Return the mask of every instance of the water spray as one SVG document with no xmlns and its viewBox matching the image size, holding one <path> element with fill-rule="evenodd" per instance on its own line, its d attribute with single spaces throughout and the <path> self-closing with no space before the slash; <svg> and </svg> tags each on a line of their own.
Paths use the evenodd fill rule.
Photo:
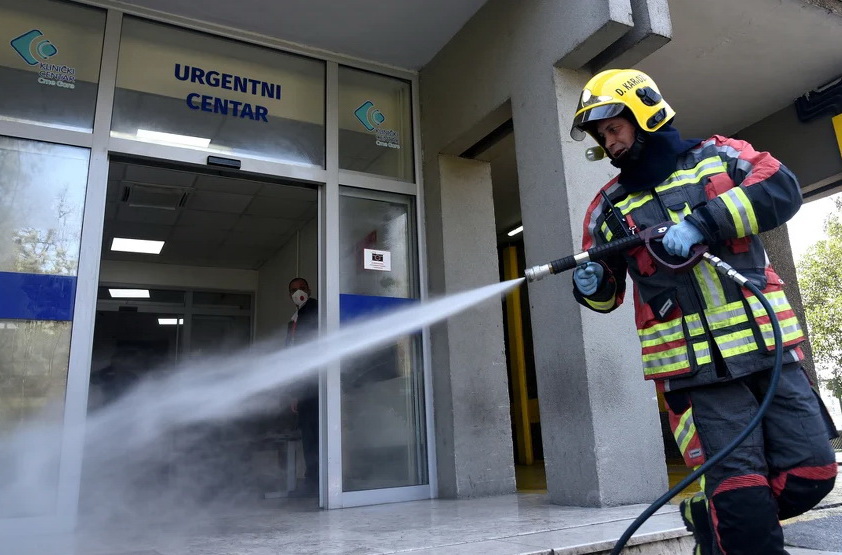
<svg viewBox="0 0 842 555">
<path fill-rule="evenodd" d="M 774 363 L 767 392 L 754 417 L 741 433 L 735 438 L 728 445 L 655 501 L 626 529 L 611 551 L 611 555 L 619 554 L 627 542 L 639 527 L 660 508 L 711 468 L 729 455 L 739 444 L 743 442 L 760 423 L 774 397 L 782 368 L 783 344 L 781 328 L 773 308 L 757 286 L 724 261 L 709 252 L 706 245 L 694 245 L 687 259 L 668 254 L 660 241 L 674 222 L 666 222 L 643 230 L 638 233 L 568 256 L 526 269 L 525 276 L 528 282 L 534 282 L 552 274 L 558 274 L 590 261 L 596 262 L 637 246 L 645 246 L 657 265 L 668 272 L 679 273 L 688 271 L 703 259 L 714 267 L 719 273 L 752 292 L 762 304 L 771 322 L 775 344 Z"/>
</svg>

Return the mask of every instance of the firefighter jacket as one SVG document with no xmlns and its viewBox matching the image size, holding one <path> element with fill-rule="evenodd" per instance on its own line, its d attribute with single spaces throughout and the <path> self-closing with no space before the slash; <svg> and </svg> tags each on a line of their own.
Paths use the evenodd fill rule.
<svg viewBox="0 0 842 555">
<path fill-rule="evenodd" d="M 685 217 L 701 231 L 710 250 L 758 286 L 774 308 L 782 330 L 785 349 L 784 362 L 796 362 L 804 357 L 797 345 L 805 339 L 796 317 L 783 291 L 783 283 L 770 264 L 758 233 L 776 228 L 795 214 L 802 202 L 800 187 L 792 172 L 768 153 L 755 151 L 749 143 L 716 135 L 678 156 L 675 171 L 654 188 L 628 193 L 616 177 L 603 188 L 614 208 L 599 193 L 590 205 L 584 221 L 583 250 L 666 221 L 681 222 Z M 727 381 L 773 366 L 774 341 L 771 323 L 761 303 L 750 291 L 716 272 L 710 265 L 702 261 L 686 273 L 674 274 L 657 267 L 647 249 L 641 245 L 602 263 L 606 270 L 599 288 L 593 295 L 583 296 L 574 285 L 574 295 L 579 303 L 598 312 L 611 312 L 623 302 L 626 272 L 633 278 L 636 323 L 641 347 L 645 379 L 657 379 L 667 390 Z"/>
</svg>

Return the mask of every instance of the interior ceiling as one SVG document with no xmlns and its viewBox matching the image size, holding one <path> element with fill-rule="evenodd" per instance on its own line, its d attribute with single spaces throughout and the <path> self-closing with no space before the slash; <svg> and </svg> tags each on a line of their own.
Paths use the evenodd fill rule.
<svg viewBox="0 0 842 555">
<path fill-rule="evenodd" d="M 102 250 L 102 260 L 136 261 L 168 264 L 257 270 L 294 236 L 301 227 L 317 216 L 317 193 L 315 189 L 240 179 L 112 161 L 109 172 Z M 166 241 L 160 255 L 117 252 L 110 250 L 113 237 Z"/>
</svg>

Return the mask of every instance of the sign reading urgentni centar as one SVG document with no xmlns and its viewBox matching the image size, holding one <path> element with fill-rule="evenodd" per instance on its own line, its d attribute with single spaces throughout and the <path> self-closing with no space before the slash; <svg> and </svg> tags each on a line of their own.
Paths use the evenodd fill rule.
<svg viewBox="0 0 842 555">
<path fill-rule="evenodd" d="M 209 87 L 233 91 L 276 100 L 281 99 L 281 85 L 251 78 L 212 70 L 207 71 L 201 68 L 176 63 L 174 67 L 175 78 L 182 81 L 188 81 Z M 192 109 L 258 121 L 268 122 L 269 110 L 264 106 L 195 92 L 191 92 L 185 99 L 187 106 Z"/>
</svg>

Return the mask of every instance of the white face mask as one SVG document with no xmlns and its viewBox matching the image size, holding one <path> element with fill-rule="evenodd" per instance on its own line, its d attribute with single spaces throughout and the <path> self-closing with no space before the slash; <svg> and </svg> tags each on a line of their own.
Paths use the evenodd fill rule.
<svg viewBox="0 0 842 555">
<path fill-rule="evenodd" d="M 291 298 L 294 304 L 299 308 L 309 299 L 309 295 L 301 289 L 297 289 L 291 294 Z"/>
</svg>

